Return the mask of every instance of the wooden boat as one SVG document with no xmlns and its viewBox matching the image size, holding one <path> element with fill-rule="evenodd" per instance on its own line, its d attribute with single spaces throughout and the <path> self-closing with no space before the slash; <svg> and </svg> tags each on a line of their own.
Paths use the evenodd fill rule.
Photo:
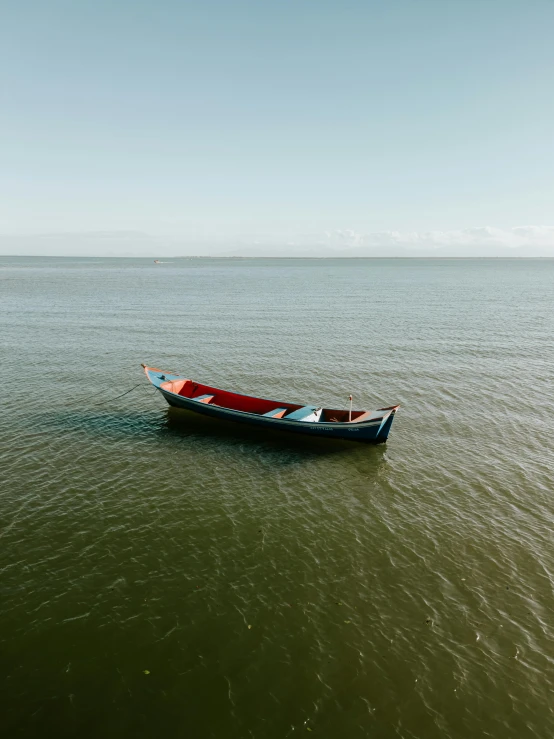
<svg viewBox="0 0 554 739">
<path fill-rule="evenodd" d="M 161 393 L 169 405 L 216 418 L 262 426 L 269 429 L 377 444 L 386 442 L 398 405 L 371 411 L 329 409 L 255 397 L 228 391 L 203 384 L 142 364 L 148 379 Z"/>
</svg>

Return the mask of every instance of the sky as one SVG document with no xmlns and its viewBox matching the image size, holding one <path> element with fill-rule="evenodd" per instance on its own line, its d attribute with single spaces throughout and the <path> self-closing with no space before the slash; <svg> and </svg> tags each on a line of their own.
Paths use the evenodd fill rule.
<svg viewBox="0 0 554 739">
<path fill-rule="evenodd" d="M 554 2 L 550 0 L 223 0 L 78 0 L 20 0 L 0 6 L 0 254 L 118 254 L 345 253 L 364 251 L 421 253 L 438 249 L 478 255 L 501 249 L 518 250 L 518 254 L 554 254 Z"/>
</svg>

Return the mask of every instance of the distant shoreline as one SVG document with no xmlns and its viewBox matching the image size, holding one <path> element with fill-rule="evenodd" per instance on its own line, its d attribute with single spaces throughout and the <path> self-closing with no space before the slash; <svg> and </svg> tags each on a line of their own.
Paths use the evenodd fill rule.
<svg viewBox="0 0 554 739">
<path fill-rule="evenodd" d="M 527 260 L 553 260 L 554 256 L 443 256 L 399 256 L 393 255 L 387 256 L 248 256 L 193 255 L 189 256 L 155 256 L 78 255 L 0 254 L 0 258 L 53 259 L 121 259 L 135 260 L 139 259 L 151 261 L 158 260 L 219 260 L 234 261 L 257 260 L 310 260 L 315 261 L 358 260 L 442 260 L 457 261 L 490 260 L 518 261 Z"/>
</svg>

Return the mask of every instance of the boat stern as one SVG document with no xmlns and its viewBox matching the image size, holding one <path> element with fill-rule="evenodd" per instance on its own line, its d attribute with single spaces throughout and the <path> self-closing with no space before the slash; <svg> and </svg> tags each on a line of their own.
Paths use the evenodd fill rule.
<svg viewBox="0 0 554 739">
<path fill-rule="evenodd" d="M 384 411 L 383 419 L 377 433 L 375 440 L 376 443 L 383 443 L 387 440 L 396 412 L 401 405 L 397 405 L 388 408 L 380 409 L 378 411 Z"/>
</svg>

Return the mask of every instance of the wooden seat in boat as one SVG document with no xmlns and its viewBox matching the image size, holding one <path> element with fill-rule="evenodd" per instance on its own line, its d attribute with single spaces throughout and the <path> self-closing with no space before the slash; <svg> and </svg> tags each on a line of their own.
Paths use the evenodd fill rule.
<svg viewBox="0 0 554 739">
<path fill-rule="evenodd" d="M 207 395 L 203 395 L 191 398 L 193 400 L 203 403 L 207 404 L 211 402 L 214 398 L 216 396 L 205 394 Z"/>
<path fill-rule="evenodd" d="M 277 408 L 263 414 L 261 415 L 268 417 L 278 418 L 282 418 L 287 411 L 289 409 L 283 408 Z"/>
</svg>

